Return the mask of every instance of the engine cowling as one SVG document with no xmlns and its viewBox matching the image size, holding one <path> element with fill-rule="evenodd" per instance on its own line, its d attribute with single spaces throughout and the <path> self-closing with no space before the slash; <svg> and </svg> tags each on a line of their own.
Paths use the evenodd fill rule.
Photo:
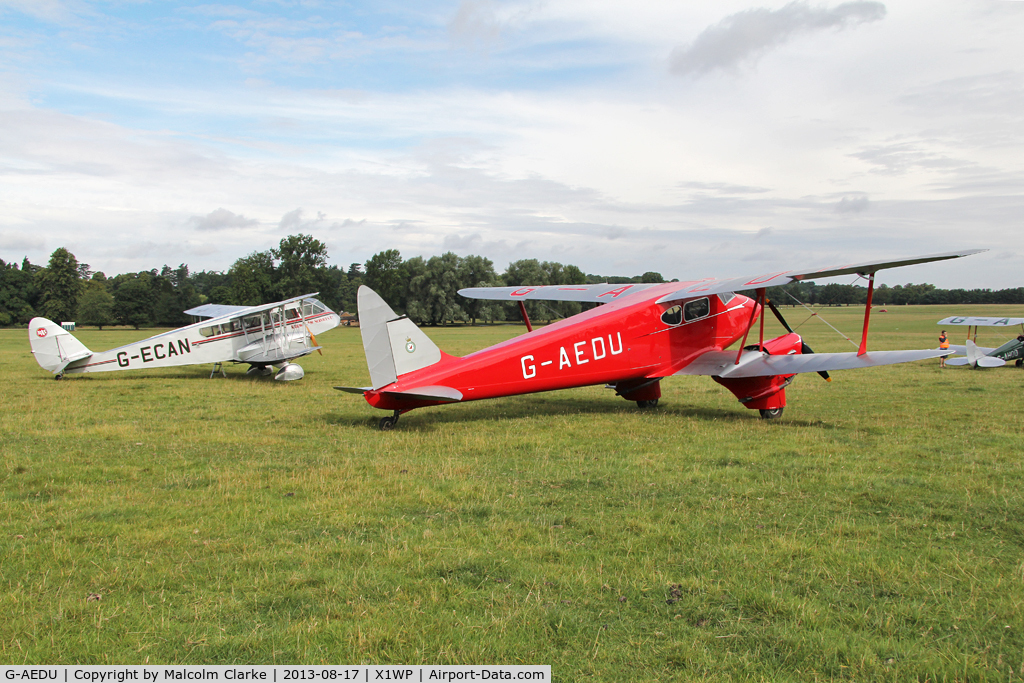
<svg viewBox="0 0 1024 683">
<path fill-rule="evenodd" d="M 714 375 L 713 380 L 731 391 L 747 409 L 769 410 L 784 408 L 786 404 L 785 389 L 793 380 L 794 374 L 756 377 L 736 378 L 721 378 Z M 801 337 L 795 333 L 790 333 L 764 342 L 764 351 L 771 355 L 787 355 L 803 353 L 804 344 Z M 757 350 L 758 345 L 746 346 L 746 350 Z"/>
</svg>

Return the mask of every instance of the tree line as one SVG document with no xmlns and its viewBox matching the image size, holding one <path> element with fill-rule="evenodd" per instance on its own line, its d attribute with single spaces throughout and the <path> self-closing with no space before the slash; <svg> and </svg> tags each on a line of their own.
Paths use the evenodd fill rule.
<svg viewBox="0 0 1024 683">
<path fill-rule="evenodd" d="M 355 312 L 357 288 L 364 283 L 374 289 L 400 314 L 406 314 L 417 323 L 433 325 L 463 322 L 520 320 L 517 304 L 466 299 L 457 295 L 459 288 L 564 284 L 665 282 L 661 274 L 651 271 L 635 277 L 585 274 L 578 266 L 534 259 L 512 261 L 503 274 L 496 272 L 492 261 L 479 255 L 462 257 L 450 252 L 438 256 L 404 259 L 395 248 L 379 252 L 364 263 L 351 263 L 347 269 L 327 264 L 327 246 L 310 235 L 301 234 L 284 237 L 276 248 L 252 253 L 236 260 L 228 270 L 191 272 L 186 264 L 111 276 L 93 271 L 65 248 L 54 250 L 46 267 L 32 264 L 26 258 L 19 264 L 0 261 L 0 326 L 25 325 L 34 316 L 95 326 L 179 326 L 192 322 L 183 312 L 200 304 L 258 305 L 317 291 L 321 300 L 335 311 Z M 876 288 L 872 301 L 878 305 L 927 304 L 1024 304 L 1024 289 L 940 289 L 928 284 Z M 867 290 L 863 286 L 798 282 L 768 290 L 771 300 L 781 304 L 804 303 L 822 305 L 864 304 Z M 530 319 L 548 321 L 581 312 L 586 303 L 530 301 L 526 304 Z"/>
</svg>

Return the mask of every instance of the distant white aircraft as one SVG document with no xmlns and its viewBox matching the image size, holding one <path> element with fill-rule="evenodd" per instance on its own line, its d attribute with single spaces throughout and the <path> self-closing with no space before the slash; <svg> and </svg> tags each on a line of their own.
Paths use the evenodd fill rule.
<svg viewBox="0 0 1024 683">
<path fill-rule="evenodd" d="M 1024 318 L 952 316 L 939 321 L 936 325 L 945 326 L 968 326 L 967 340 L 965 345 L 951 345 L 950 350 L 955 353 L 964 354 L 966 358 L 953 358 L 946 361 L 946 365 L 961 366 L 968 365 L 973 368 L 984 367 L 999 367 L 1014 359 L 1017 367 L 1024 367 Z M 1011 339 L 997 348 L 989 348 L 979 347 L 975 344 L 979 326 L 1003 328 L 1009 328 L 1021 325 L 1021 334 L 1015 339 Z M 974 339 L 971 338 L 971 327 L 974 327 Z"/>
<path fill-rule="evenodd" d="M 53 373 L 60 379 L 66 374 L 154 368 L 213 363 L 215 372 L 226 362 L 250 364 L 249 373 L 270 374 L 272 366 L 279 367 L 275 379 L 284 381 L 302 379 L 305 371 L 292 360 L 319 350 L 315 336 L 338 326 L 341 317 L 316 299 L 314 293 L 266 305 L 249 307 L 208 304 L 184 312 L 189 315 L 209 319 L 107 351 L 93 352 L 61 326 L 45 318 L 32 318 L 28 329 L 32 352 L 41 367 Z"/>
</svg>

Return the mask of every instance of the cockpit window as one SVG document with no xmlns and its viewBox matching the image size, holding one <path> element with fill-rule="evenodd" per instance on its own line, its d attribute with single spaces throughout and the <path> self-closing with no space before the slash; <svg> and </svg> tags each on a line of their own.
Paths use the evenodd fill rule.
<svg viewBox="0 0 1024 683">
<path fill-rule="evenodd" d="M 662 322 L 668 325 L 674 326 L 682 323 L 682 306 L 676 305 L 664 311 L 661 317 Z"/>
<path fill-rule="evenodd" d="M 708 316 L 710 312 L 710 308 L 709 299 L 705 297 L 703 298 L 694 300 L 686 303 L 683 308 L 683 316 L 685 321 L 688 322 Z"/>
<path fill-rule="evenodd" d="M 731 292 L 727 292 L 725 293 L 721 293 L 717 295 L 720 300 L 724 305 L 728 305 L 731 300 L 735 298 L 735 293 Z"/>
</svg>

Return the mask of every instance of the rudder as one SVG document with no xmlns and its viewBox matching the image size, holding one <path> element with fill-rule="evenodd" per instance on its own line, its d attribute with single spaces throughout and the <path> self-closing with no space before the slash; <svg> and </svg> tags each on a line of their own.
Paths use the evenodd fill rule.
<svg viewBox="0 0 1024 683">
<path fill-rule="evenodd" d="M 372 386 L 377 389 L 392 383 L 404 374 L 430 366 L 440 361 L 442 357 L 440 349 L 407 317 L 397 315 L 379 295 L 367 286 L 360 286 L 357 293 L 357 301 L 361 334 Z"/>
</svg>

